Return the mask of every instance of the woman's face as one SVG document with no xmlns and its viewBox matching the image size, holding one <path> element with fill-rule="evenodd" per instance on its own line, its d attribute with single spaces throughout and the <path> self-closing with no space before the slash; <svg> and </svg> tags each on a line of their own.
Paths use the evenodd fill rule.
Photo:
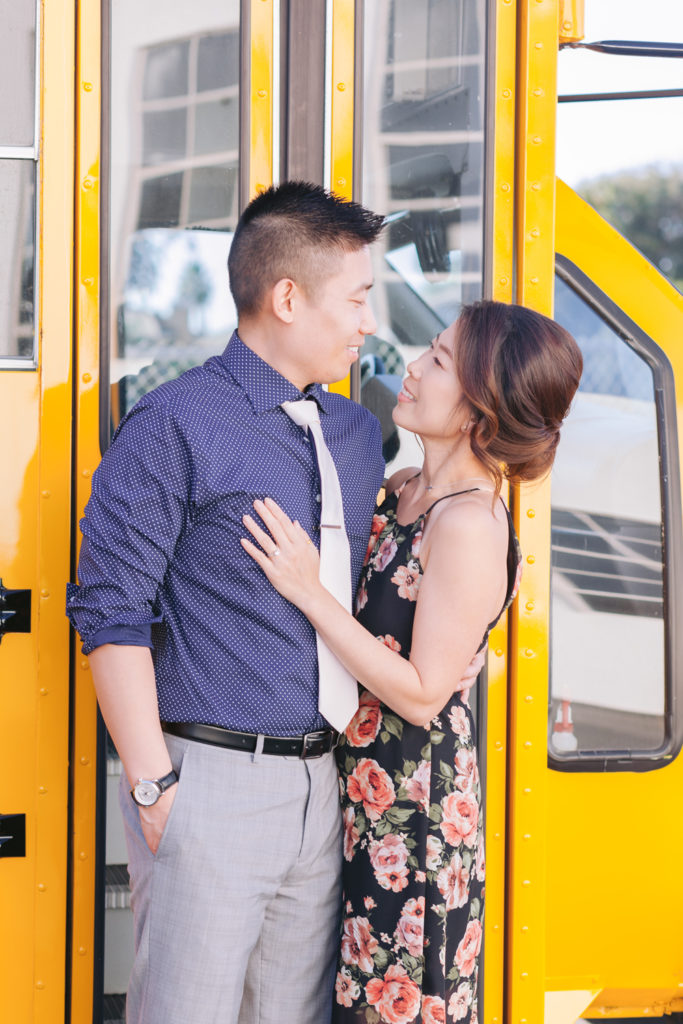
<svg viewBox="0 0 683 1024">
<path fill-rule="evenodd" d="M 462 392 L 456 375 L 453 356 L 456 339 L 455 325 L 451 324 L 433 340 L 430 347 L 418 358 L 409 364 L 393 414 L 394 421 L 399 425 L 426 438 L 451 438 L 461 435 L 470 418 L 470 413 L 466 404 L 462 402 Z"/>
</svg>

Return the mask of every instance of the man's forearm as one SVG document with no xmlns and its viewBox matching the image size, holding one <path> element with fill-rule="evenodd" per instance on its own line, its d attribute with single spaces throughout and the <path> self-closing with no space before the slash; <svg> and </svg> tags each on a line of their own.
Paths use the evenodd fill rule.
<svg viewBox="0 0 683 1024">
<path fill-rule="evenodd" d="M 106 644 L 91 652 L 89 659 L 101 713 L 116 747 L 131 786 L 141 777 L 150 778 L 164 777 L 172 767 L 160 725 L 154 671 L 150 649 L 143 647 Z"/>
</svg>

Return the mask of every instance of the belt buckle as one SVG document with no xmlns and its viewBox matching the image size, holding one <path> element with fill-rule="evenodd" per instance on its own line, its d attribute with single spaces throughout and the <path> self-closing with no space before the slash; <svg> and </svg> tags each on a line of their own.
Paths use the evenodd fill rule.
<svg viewBox="0 0 683 1024">
<path fill-rule="evenodd" d="M 327 729 L 308 733 L 303 735 L 302 750 L 300 756 L 301 759 L 306 759 L 317 758 L 328 752 L 332 749 L 331 734 Z"/>
</svg>

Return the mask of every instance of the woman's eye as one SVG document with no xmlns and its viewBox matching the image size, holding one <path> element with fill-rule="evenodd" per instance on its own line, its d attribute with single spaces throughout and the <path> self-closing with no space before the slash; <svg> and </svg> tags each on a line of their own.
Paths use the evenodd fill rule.
<svg viewBox="0 0 683 1024">
<path fill-rule="evenodd" d="M 442 366 L 438 358 L 439 357 L 433 356 L 433 362 L 438 366 L 441 368 Z"/>
</svg>

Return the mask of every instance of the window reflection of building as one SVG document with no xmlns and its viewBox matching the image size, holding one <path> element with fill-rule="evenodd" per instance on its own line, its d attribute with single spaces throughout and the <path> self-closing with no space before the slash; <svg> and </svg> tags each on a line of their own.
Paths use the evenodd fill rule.
<svg viewBox="0 0 683 1024">
<path fill-rule="evenodd" d="M 129 21 L 132 9 L 129 1 L 112 7 L 111 264 L 111 305 L 110 309 L 112 404 L 112 425 L 148 390 L 223 349 L 236 322 L 229 291 L 226 262 L 237 214 L 239 123 L 239 38 L 237 2 L 225 4 L 219 12 L 209 0 L 197 0 L 192 9 L 162 7 L 160 0 L 151 0 L 142 25 Z"/>
<path fill-rule="evenodd" d="M 365 65 L 363 147 L 363 203 L 388 215 L 388 226 L 374 256 L 376 285 L 372 299 L 378 320 L 378 338 L 395 348 L 403 364 L 412 358 L 416 346 L 421 347 L 456 317 L 463 303 L 481 297 L 483 290 L 483 228 L 486 5 L 480 0 L 426 0 L 418 5 L 410 0 L 378 0 L 365 6 Z M 400 431 L 399 465 L 419 459 L 413 440 Z"/>
</svg>

